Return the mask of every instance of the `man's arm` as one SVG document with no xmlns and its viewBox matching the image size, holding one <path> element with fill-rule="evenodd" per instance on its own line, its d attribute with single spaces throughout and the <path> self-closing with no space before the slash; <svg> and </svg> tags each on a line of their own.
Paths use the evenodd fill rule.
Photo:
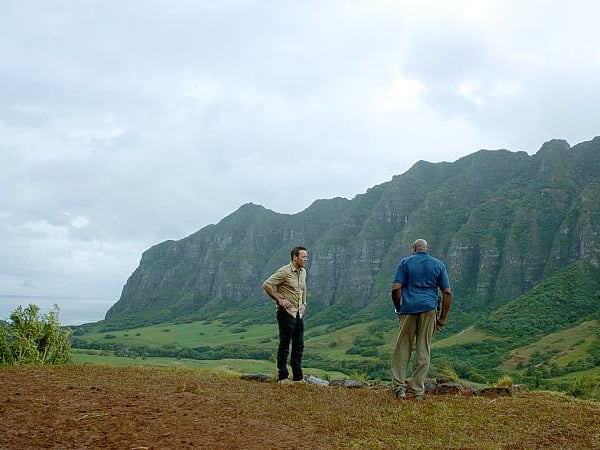
<svg viewBox="0 0 600 450">
<path fill-rule="evenodd" d="M 400 283 L 393 283 L 391 293 L 392 300 L 397 314 L 400 310 L 401 305 L 402 301 L 402 293 L 401 295 L 402 284 Z"/>
<path fill-rule="evenodd" d="M 445 323 L 446 317 L 450 309 L 452 300 L 451 299 L 452 293 L 450 288 L 443 288 L 442 291 L 442 310 L 440 316 L 436 321 L 436 327 L 439 328 L 443 327 Z"/>
<path fill-rule="evenodd" d="M 263 290 L 280 306 L 287 309 L 287 308 L 291 307 L 291 303 L 286 299 L 282 296 L 270 286 L 267 284 L 263 284 Z"/>
</svg>

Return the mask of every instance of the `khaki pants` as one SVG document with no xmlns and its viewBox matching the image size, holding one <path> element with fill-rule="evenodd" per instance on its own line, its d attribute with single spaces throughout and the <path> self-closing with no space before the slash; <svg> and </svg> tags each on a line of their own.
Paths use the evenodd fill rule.
<svg viewBox="0 0 600 450">
<path fill-rule="evenodd" d="M 435 329 L 436 317 L 436 311 L 432 310 L 418 314 L 408 314 L 400 317 L 399 333 L 392 358 L 391 371 L 394 388 L 405 385 L 408 364 L 411 356 L 413 344 L 416 339 L 416 359 L 412 376 L 412 390 L 418 394 L 425 394 L 425 380 L 428 370 L 430 362 L 430 352 L 432 337 Z"/>
</svg>

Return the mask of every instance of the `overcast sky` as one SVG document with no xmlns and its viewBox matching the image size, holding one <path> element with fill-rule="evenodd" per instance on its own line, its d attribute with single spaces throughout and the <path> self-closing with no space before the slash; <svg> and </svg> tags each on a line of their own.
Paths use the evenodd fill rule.
<svg viewBox="0 0 600 450">
<path fill-rule="evenodd" d="M 573 145 L 600 135 L 600 1 L 382 1 L 125 0 L 119 1 L 0 0 L 0 294 L 119 298 L 122 287 L 146 248 L 168 239 L 180 239 L 218 220 L 250 201 L 281 213 L 298 213 L 318 198 L 351 197 L 404 172 L 418 160 L 452 161 L 481 149 L 524 150 L 533 155 L 546 139 L 563 138 Z"/>
</svg>

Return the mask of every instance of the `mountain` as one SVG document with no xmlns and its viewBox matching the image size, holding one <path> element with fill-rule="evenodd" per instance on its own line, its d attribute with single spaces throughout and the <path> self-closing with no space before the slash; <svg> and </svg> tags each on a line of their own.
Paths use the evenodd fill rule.
<svg viewBox="0 0 600 450">
<path fill-rule="evenodd" d="M 272 303 L 262 292 L 261 283 L 271 273 L 289 260 L 289 250 L 296 245 L 303 245 L 309 249 L 308 284 L 311 319 L 315 324 L 331 322 L 334 318 L 348 321 L 382 317 L 390 310 L 389 289 L 395 266 L 400 258 L 408 254 L 411 243 L 417 238 L 428 239 L 431 254 L 446 262 L 454 292 L 451 331 L 458 331 L 471 325 L 530 290 L 555 272 L 577 261 L 584 261 L 594 268 L 600 267 L 600 136 L 572 147 L 562 139 L 546 142 L 535 155 L 505 150 L 482 150 L 451 163 L 418 162 L 406 172 L 349 200 L 341 198 L 316 201 L 302 212 L 293 215 L 279 214 L 258 205 L 246 204 L 217 224 L 208 226 L 181 240 L 163 242 L 144 252 L 138 267 L 128 279 L 118 302 L 107 312 L 106 320 L 133 323 L 157 323 L 177 316 L 246 318 L 255 317 L 258 322 L 271 320 Z"/>
</svg>

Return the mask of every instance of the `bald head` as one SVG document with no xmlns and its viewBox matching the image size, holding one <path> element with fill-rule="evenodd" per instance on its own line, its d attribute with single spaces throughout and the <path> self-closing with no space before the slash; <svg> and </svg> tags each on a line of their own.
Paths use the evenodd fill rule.
<svg viewBox="0 0 600 450">
<path fill-rule="evenodd" d="M 418 239 L 416 240 L 415 240 L 412 247 L 414 252 L 426 252 L 428 249 L 428 245 L 426 240 L 422 239 Z"/>
</svg>

